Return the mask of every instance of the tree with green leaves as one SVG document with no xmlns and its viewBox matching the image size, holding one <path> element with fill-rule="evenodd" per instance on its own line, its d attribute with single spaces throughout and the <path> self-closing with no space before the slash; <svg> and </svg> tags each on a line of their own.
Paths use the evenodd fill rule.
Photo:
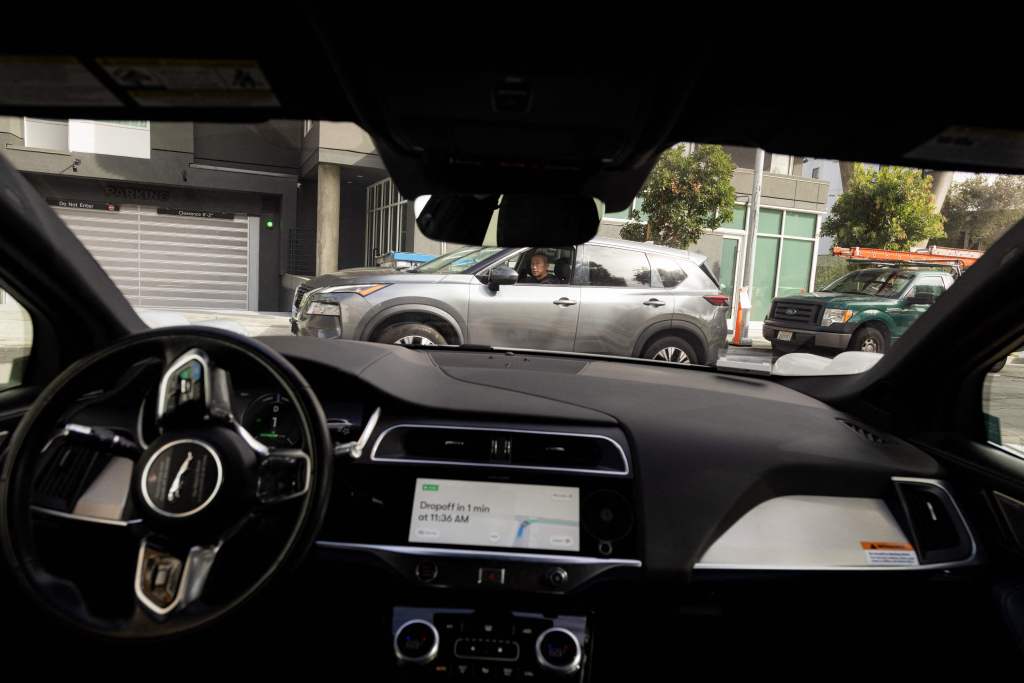
<svg viewBox="0 0 1024 683">
<path fill-rule="evenodd" d="M 953 185 L 943 210 L 946 223 L 946 238 L 934 241 L 940 246 L 984 250 L 991 246 L 1000 236 L 1024 217 L 1024 178 L 1016 176 L 998 176 L 994 178 L 981 175 L 975 175 L 966 180 Z"/>
<path fill-rule="evenodd" d="M 735 193 L 731 182 L 735 165 L 720 145 L 699 145 L 690 154 L 686 154 L 683 146 L 672 147 L 663 153 L 649 175 L 641 191 L 640 209 L 631 210 L 628 223 L 620 231 L 621 238 L 639 241 L 652 241 L 657 244 L 683 249 L 696 242 L 705 232 L 715 230 L 732 217 Z"/>
<path fill-rule="evenodd" d="M 891 166 L 883 166 L 876 171 L 856 162 L 852 168 L 848 184 L 833 206 L 830 214 L 822 225 L 822 234 L 833 237 L 836 245 L 906 250 L 927 240 L 945 237 L 942 215 L 936 210 L 932 194 L 932 178 L 915 169 Z"/>
</svg>

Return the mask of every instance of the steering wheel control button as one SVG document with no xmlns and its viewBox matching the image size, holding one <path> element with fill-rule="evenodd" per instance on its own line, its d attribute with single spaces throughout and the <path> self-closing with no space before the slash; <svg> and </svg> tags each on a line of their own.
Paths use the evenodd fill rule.
<svg viewBox="0 0 1024 683">
<path fill-rule="evenodd" d="M 219 457 L 212 447 L 205 443 L 194 439 L 184 439 L 169 442 L 160 447 L 150 456 L 143 469 L 141 477 L 141 491 L 143 499 L 149 508 L 162 516 L 180 518 L 194 515 L 209 505 L 217 495 L 223 481 L 223 468 Z"/>
<path fill-rule="evenodd" d="M 433 624 L 427 621 L 417 619 L 406 622 L 399 627 L 395 634 L 393 645 L 395 654 L 399 662 L 411 664 L 426 664 L 430 662 L 437 656 L 440 640 L 439 635 Z"/>
<path fill-rule="evenodd" d="M 546 670 L 557 674 L 568 675 L 572 674 L 579 670 L 582 657 L 582 652 L 580 644 L 575 634 L 565 628 L 555 627 L 547 630 L 540 634 L 536 641 L 535 653 L 540 666 Z"/>
<path fill-rule="evenodd" d="M 174 362 L 163 376 L 159 389 L 157 405 L 157 419 L 183 408 L 205 412 L 210 406 L 209 375 L 209 360 L 206 354 L 197 348 L 185 353 Z"/>
<path fill-rule="evenodd" d="M 569 577 L 567 571 L 561 567 L 554 567 L 546 572 L 545 577 L 545 581 L 551 588 L 558 589 L 564 588 L 568 582 Z"/>
<path fill-rule="evenodd" d="M 139 588 L 143 594 L 158 610 L 170 609 L 176 601 L 182 576 L 183 564 L 179 559 L 152 547 L 147 546 L 143 551 L 141 561 L 140 584 Z"/>
<path fill-rule="evenodd" d="M 481 585 L 494 586 L 499 586 L 504 585 L 506 577 L 506 570 L 503 568 L 479 568 L 477 583 Z"/>
<path fill-rule="evenodd" d="M 297 451 L 291 454 L 287 453 L 276 453 L 268 456 L 260 461 L 257 489 L 257 495 L 262 502 L 279 502 L 302 495 L 308 489 L 309 473 L 309 461 L 306 455 Z"/>
<path fill-rule="evenodd" d="M 415 568 L 415 575 L 418 580 L 425 583 L 429 583 L 433 581 L 437 578 L 439 571 L 438 566 L 434 561 L 428 560 L 424 560 L 419 562 L 418 562 Z"/>
</svg>

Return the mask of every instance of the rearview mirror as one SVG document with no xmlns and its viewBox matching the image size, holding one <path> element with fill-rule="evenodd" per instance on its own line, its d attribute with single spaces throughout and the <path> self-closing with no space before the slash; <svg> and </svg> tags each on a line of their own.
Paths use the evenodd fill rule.
<svg viewBox="0 0 1024 683">
<path fill-rule="evenodd" d="M 488 285 L 492 291 L 496 291 L 502 285 L 513 285 L 517 283 L 518 279 L 518 272 L 512 268 L 505 265 L 497 265 L 488 271 L 477 276 L 482 283 Z"/>
<path fill-rule="evenodd" d="M 529 194 L 473 195 L 451 194 L 416 198 L 414 204 L 417 215 L 417 224 L 424 235 L 433 240 L 470 245 L 517 247 L 553 247 L 587 242 L 595 236 L 604 210 L 603 204 L 600 200 L 578 195 L 543 195 Z"/>
</svg>

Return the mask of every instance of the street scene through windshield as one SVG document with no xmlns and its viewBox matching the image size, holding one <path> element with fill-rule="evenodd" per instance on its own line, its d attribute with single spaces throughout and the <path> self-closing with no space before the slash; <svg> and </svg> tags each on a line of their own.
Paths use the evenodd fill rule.
<svg viewBox="0 0 1024 683">
<path fill-rule="evenodd" d="M 472 345 L 637 357 L 678 364 L 696 364 L 770 372 L 781 357 L 796 353 L 831 358 L 848 351 L 884 355 L 1024 212 L 1024 182 L 1020 177 L 931 171 L 783 155 L 744 147 L 681 143 L 664 152 L 630 206 L 605 209 L 595 237 L 585 244 L 517 248 L 464 245 L 428 239 L 416 222 L 426 198 L 402 197 L 366 133 L 355 124 L 320 121 L 274 121 L 258 124 L 56 120 L 4 116 L 5 154 L 93 255 L 148 325 L 210 324 L 250 335 L 280 334 L 410 345 Z M 27 348 L 23 326 L 4 336 L 8 366 Z M 358 151 L 342 158 L 338 149 Z"/>
</svg>

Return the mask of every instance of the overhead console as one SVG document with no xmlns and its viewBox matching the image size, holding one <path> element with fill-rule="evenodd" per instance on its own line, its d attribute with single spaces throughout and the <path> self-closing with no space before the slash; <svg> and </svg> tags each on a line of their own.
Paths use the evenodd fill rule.
<svg viewBox="0 0 1024 683">
<path fill-rule="evenodd" d="M 318 546 L 329 551 L 369 556 L 390 566 L 402 578 L 423 586 L 481 590 L 561 594 L 575 589 L 606 573 L 641 567 L 632 468 L 625 438 L 617 429 L 496 424 L 450 424 L 393 420 L 378 427 L 369 454 L 338 468 L 334 499 Z"/>
</svg>

